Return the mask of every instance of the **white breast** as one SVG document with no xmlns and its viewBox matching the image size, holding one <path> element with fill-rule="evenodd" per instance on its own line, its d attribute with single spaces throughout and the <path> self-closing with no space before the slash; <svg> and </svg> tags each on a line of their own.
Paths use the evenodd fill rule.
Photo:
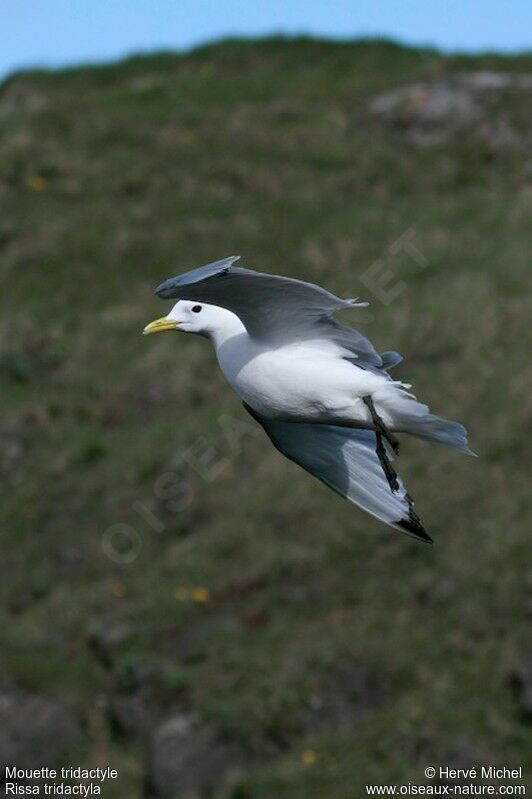
<svg viewBox="0 0 532 799">
<path fill-rule="evenodd" d="M 331 421 L 342 416 L 352 419 L 357 404 L 357 397 L 366 390 L 364 383 L 373 376 L 356 368 L 325 347 L 321 350 L 311 343 L 292 344 L 282 348 L 267 349 L 244 334 L 228 339 L 216 348 L 219 364 L 227 379 L 241 398 L 259 413 L 268 418 L 323 420 L 330 416 Z M 365 418 L 366 408 L 361 404 L 361 412 Z"/>
<path fill-rule="evenodd" d="M 264 349 L 246 336 L 241 338 L 229 340 L 216 350 L 220 366 L 227 379 L 241 398 L 257 411 L 270 418 L 289 412 L 290 408 L 295 412 L 301 398 L 294 382 L 290 377 L 290 362 L 277 351 Z"/>
</svg>

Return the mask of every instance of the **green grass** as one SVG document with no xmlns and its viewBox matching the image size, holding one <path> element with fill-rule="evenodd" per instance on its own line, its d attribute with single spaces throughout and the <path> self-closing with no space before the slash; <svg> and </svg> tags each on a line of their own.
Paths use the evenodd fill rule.
<svg viewBox="0 0 532 799">
<path fill-rule="evenodd" d="M 3 279 L 0 366 L 5 417 L 17 425 L 24 442 L 23 460 L 8 473 L 2 507 L 1 624 L 5 667 L 22 686 L 68 698 L 88 722 L 83 758 L 105 757 L 125 772 L 118 795 L 140 796 L 142 777 L 138 744 L 114 737 L 95 698 L 122 688 L 133 663 L 155 664 L 162 674 L 157 690 L 169 705 L 183 697 L 229 736 L 277 751 L 220 797 L 347 797 L 362 795 L 365 782 L 420 782 L 426 764 L 446 764 L 458 749 L 475 764 L 530 765 L 529 732 L 504 678 L 509 663 L 523 656 L 529 643 L 529 449 L 525 440 L 532 413 L 527 380 L 532 193 L 531 152 L 493 146 L 467 135 L 430 148 L 417 148 L 381 129 L 367 111 L 370 98 L 395 86 L 481 67 L 532 72 L 532 56 L 453 58 L 379 42 L 333 44 L 308 40 L 229 41 L 182 56 L 149 56 L 106 67 L 14 75 L 0 90 L 0 261 Z M 248 266 L 323 283 L 335 293 L 372 300 L 372 311 L 351 315 L 382 349 L 397 347 L 407 357 L 399 372 L 436 411 L 467 423 L 479 461 L 415 442 L 404 442 L 400 466 L 436 546 L 419 548 L 347 505 L 281 457 L 257 434 L 219 373 L 208 344 L 190 337 L 141 338 L 141 328 L 168 307 L 153 296 L 153 287 L 168 275 L 239 251 Z M 308 706 L 328 675 L 353 662 L 365 664 L 385 693 L 385 701 L 354 711 L 348 728 L 320 728 L 307 723 Z M 404 250 L 389 262 L 405 289 L 395 301 L 382 305 L 360 277 L 408 229 L 427 264 L 422 269 Z M 91 622 L 106 614 L 129 622 L 134 633 L 118 649 L 109 673 L 98 664 L 86 641 Z M 142 548 L 132 564 L 115 563 L 105 554 L 101 537 L 112 524 L 132 525 Z M 506 97 L 504 111 L 518 126 L 532 126 L 524 93 Z M 207 481 L 190 464 L 209 445 L 222 469 Z M 300 753 L 309 748 L 318 753 L 315 764 L 305 764 Z M 61 553 L 73 546 L 80 557 L 72 565 Z M 206 603 L 193 600 L 198 586 L 210 591 Z M 227 418 L 244 426 L 228 435 Z M 158 532 L 145 520 L 154 513 Z"/>
</svg>

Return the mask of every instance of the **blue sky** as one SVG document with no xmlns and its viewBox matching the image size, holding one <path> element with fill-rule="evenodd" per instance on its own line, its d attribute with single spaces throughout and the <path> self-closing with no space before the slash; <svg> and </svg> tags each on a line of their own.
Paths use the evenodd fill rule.
<svg viewBox="0 0 532 799">
<path fill-rule="evenodd" d="M 446 50 L 474 50 L 492 49 L 506 51 L 532 50 L 532 0 L 438 0 L 0 0 L 0 78 L 14 69 L 26 66 L 55 66 L 115 59 L 132 53 L 164 49 L 183 49 L 227 35 L 254 36 L 280 32 L 288 34 L 304 33 L 336 38 L 383 35 L 409 43 L 435 45 Z"/>
</svg>

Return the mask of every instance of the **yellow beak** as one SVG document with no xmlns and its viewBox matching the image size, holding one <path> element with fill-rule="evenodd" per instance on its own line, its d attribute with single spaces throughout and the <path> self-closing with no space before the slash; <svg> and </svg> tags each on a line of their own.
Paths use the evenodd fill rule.
<svg viewBox="0 0 532 799">
<path fill-rule="evenodd" d="M 151 334 L 168 330 L 175 330 L 180 324 L 180 322 L 175 320 L 170 319 L 167 317 L 163 317 L 157 319 L 153 321 L 145 327 L 143 331 L 143 335 Z"/>
</svg>

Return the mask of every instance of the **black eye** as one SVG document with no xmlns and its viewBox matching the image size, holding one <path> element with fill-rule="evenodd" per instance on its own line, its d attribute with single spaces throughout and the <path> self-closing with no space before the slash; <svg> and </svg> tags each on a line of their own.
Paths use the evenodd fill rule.
<svg viewBox="0 0 532 799">
<path fill-rule="evenodd" d="M 202 306 L 200 305 L 194 305 L 191 310 L 195 313 L 199 313 L 202 309 Z"/>
</svg>

